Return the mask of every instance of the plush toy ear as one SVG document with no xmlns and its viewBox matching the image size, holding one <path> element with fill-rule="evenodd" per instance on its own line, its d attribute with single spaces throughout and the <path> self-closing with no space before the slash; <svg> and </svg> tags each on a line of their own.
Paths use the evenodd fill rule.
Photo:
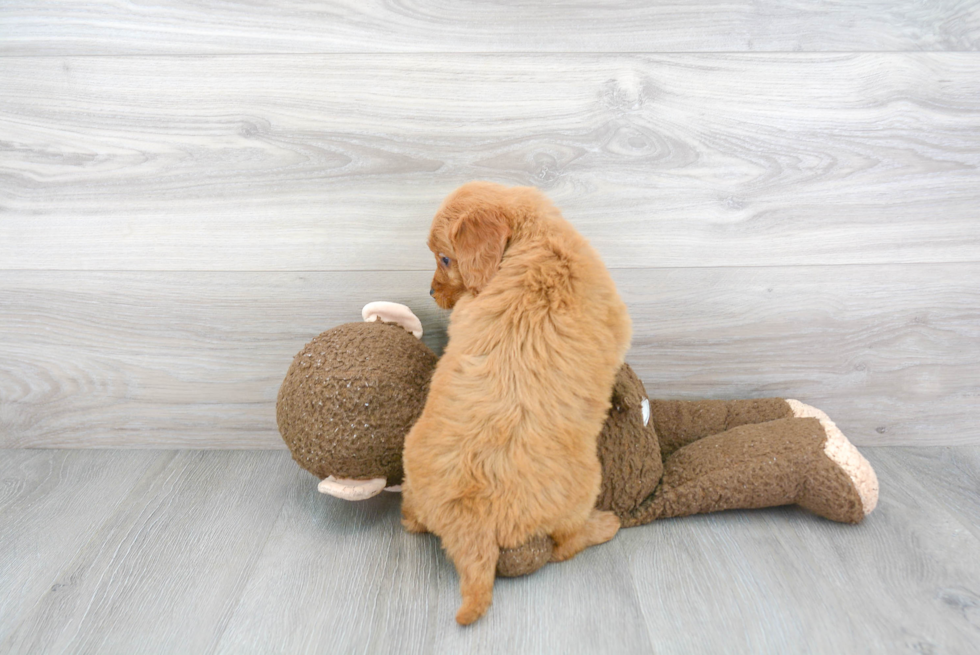
<svg viewBox="0 0 980 655">
<path fill-rule="evenodd" d="M 373 322 L 379 320 L 389 323 L 396 323 L 411 333 L 417 338 L 421 338 L 423 333 L 421 321 L 408 307 L 402 304 L 384 301 L 375 301 L 365 305 L 362 310 L 362 317 L 365 322 Z"/>
<path fill-rule="evenodd" d="M 450 230 L 450 239 L 453 249 L 457 266 L 464 283 L 469 290 L 478 293 L 484 288 L 499 268 L 508 240 L 511 235 L 511 229 L 505 216 L 497 209 L 482 207 L 463 213 Z"/>
</svg>

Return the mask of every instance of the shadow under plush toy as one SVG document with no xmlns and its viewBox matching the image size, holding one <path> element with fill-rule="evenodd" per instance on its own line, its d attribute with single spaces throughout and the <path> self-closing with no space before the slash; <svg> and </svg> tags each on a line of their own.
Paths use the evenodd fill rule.
<svg viewBox="0 0 980 655">
<path fill-rule="evenodd" d="M 609 414 L 597 443 L 604 476 L 596 507 L 616 513 L 626 528 L 661 519 L 730 509 L 757 508 L 796 504 L 826 519 L 858 524 L 877 505 L 878 483 L 873 468 L 823 412 L 798 401 L 784 399 L 672 401 L 649 399 L 641 381 L 625 363 L 615 380 Z M 421 341 L 421 323 L 407 307 L 393 303 L 371 303 L 361 312 L 365 322 L 344 324 L 320 334 L 296 355 L 278 394 L 277 425 L 296 462 L 321 480 L 318 490 L 348 500 L 366 499 L 384 490 L 397 491 L 402 480 L 401 453 L 406 434 L 421 413 L 437 358 Z M 552 540 L 544 534 L 518 548 L 501 550 L 497 571 L 502 577 L 531 573 L 551 560 Z"/>
</svg>

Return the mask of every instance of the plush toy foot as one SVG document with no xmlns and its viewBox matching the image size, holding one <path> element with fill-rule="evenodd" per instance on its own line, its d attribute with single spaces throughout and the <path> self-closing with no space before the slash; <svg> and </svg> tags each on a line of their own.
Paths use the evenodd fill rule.
<svg viewBox="0 0 980 655">
<path fill-rule="evenodd" d="M 829 420 L 807 415 L 736 427 L 726 432 L 701 439 L 679 449 L 664 462 L 664 474 L 657 491 L 622 523 L 626 527 L 643 524 L 658 518 L 674 517 L 731 509 L 770 507 L 795 503 L 825 518 L 840 522 L 859 523 L 874 506 L 877 496 L 877 483 L 873 470 Z M 795 406 L 802 413 L 814 413 L 801 403 Z"/>
<path fill-rule="evenodd" d="M 532 539 L 514 548 L 501 548 L 497 564 L 497 577 L 516 577 L 532 573 L 551 561 L 554 545 L 553 541 L 549 535 L 543 535 Z"/>
<path fill-rule="evenodd" d="M 620 519 L 612 512 L 593 509 L 587 522 L 578 531 L 567 534 L 557 533 L 550 535 L 556 544 L 550 561 L 557 562 L 564 561 L 573 557 L 587 547 L 604 543 L 612 539 L 620 528 Z"/>
<path fill-rule="evenodd" d="M 827 436 L 823 452 L 842 469 L 851 481 L 860 496 L 863 514 L 867 515 L 875 508 L 878 500 L 879 486 L 875 472 L 868 462 L 823 411 L 794 399 L 786 399 L 795 416 L 801 418 L 815 418 L 819 420 Z"/>
</svg>

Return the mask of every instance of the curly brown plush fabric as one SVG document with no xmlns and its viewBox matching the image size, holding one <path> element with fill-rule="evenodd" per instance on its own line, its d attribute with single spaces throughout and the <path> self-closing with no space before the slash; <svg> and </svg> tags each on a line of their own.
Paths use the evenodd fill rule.
<svg viewBox="0 0 980 655">
<path fill-rule="evenodd" d="M 651 410 L 654 426 L 660 438 L 661 456 L 665 460 L 679 448 L 707 436 L 718 434 L 742 425 L 755 424 L 793 416 L 793 412 L 785 400 L 778 398 L 741 400 L 699 400 L 695 401 L 651 400 Z"/>
<path fill-rule="evenodd" d="M 277 405 L 277 420 L 281 435 L 299 465 L 320 479 L 332 475 L 337 478 L 359 479 L 386 478 L 388 486 L 402 483 L 402 450 L 405 436 L 422 411 L 437 357 L 430 349 L 400 326 L 381 322 L 360 322 L 340 325 L 317 336 L 296 355 L 279 390 Z"/>
<path fill-rule="evenodd" d="M 622 518 L 635 511 L 641 502 L 654 492 L 662 476 L 663 468 L 657 433 L 651 420 L 644 425 L 642 405 L 646 398 L 642 383 L 628 364 L 624 364 L 618 373 L 612 393 L 611 406 L 608 416 L 598 439 L 598 453 L 603 472 L 602 485 L 595 507 L 612 511 Z"/>
<path fill-rule="evenodd" d="M 623 518 L 623 527 L 639 525 L 658 519 L 740 508 L 758 508 L 797 504 L 821 516 L 838 522 L 859 523 L 864 516 L 860 497 L 853 483 L 840 466 L 833 462 L 824 451 L 827 436 L 821 423 L 816 418 L 788 418 L 756 424 L 739 426 L 721 434 L 709 436 L 683 447 L 665 461 L 663 478 L 656 492 L 635 513 Z"/>
<path fill-rule="evenodd" d="M 818 418 L 795 417 L 792 406 L 784 399 L 675 401 L 649 400 L 652 420 L 644 426 L 642 406 L 646 396 L 642 383 L 626 364 L 616 378 L 609 415 L 599 439 L 598 450 L 603 467 L 603 486 L 596 506 L 616 512 L 625 527 L 638 526 L 658 519 L 731 509 L 757 508 L 796 504 L 823 517 L 837 522 L 859 523 L 867 512 L 854 481 L 827 452 L 828 433 Z M 547 562 L 548 541 L 540 541 L 507 551 L 507 575 L 529 574 Z"/>
<path fill-rule="evenodd" d="M 500 550 L 496 571 L 497 575 L 503 577 L 518 577 L 541 568 L 550 561 L 554 547 L 554 541 L 547 535 L 541 535 L 528 541 L 516 548 L 504 548 Z"/>
<path fill-rule="evenodd" d="M 837 429 L 818 409 L 796 414 L 790 402 L 778 398 L 726 401 L 649 401 L 642 383 L 627 364 L 616 375 L 610 411 L 597 442 L 604 477 L 596 507 L 616 512 L 625 528 L 664 518 L 728 509 L 795 504 L 834 521 L 858 523 L 874 504 L 865 507 L 853 480 L 829 453 L 827 428 Z M 315 337 L 295 358 L 278 393 L 277 416 L 280 430 L 297 463 L 320 479 L 327 477 L 365 479 L 385 477 L 389 486 L 402 482 L 401 456 L 404 437 L 421 412 L 437 357 L 428 348 L 398 325 L 377 322 L 344 324 Z M 553 541 L 542 535 L 517 548 L 501 550 L 496 574 L 514 577 L 535 571 L 552 559 Z M 644 402 L 649 402 L 649 420 L 644 424 Z M 877 483 L 868 465 L 868 473 L 876 495 Z"/>
</svg>

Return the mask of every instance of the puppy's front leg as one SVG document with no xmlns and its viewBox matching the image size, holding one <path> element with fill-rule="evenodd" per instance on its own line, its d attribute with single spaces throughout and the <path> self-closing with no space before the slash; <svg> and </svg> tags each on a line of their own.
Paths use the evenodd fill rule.
<svg viewBox="0 0 980 655">
<path fill-rule="evenodd" d="M 429 532 L 425 525 L 420 521 L 417 518 L 411 511 L 406 509 L 403 504 L 402 511 L 402 524 L 407 532 L 417 534 L 425 533 Z"/>
<path fill-rule="evenodd" d="M 425 533 L 429 531 L 419 518 L 413 506 L 412 495 L 407 484 L 403 484 L 401 509 L 402 517 L 402 524 L 406 531 L 410 533 Z"/>
</svg>

